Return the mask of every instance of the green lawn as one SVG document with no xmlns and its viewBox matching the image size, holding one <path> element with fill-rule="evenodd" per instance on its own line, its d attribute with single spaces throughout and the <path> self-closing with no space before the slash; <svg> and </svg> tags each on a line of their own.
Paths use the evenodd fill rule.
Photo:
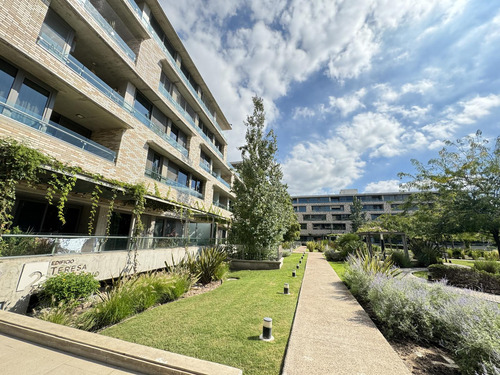
<svg viewBox="0 0 500 375">
<path fill-rule="evenodd" d="M 245 375 L 279 374 L 293 319 L 303 274 L 304 262 L 297 273 L 298 277 L 292 278 L 292 273 L 302 254 L 294 254 L 284 259 L 282 270 L 262 271 L 240 271 L 230 273 L 229 277 L 239 279 L 225 281 L 220 287 L 211 292 L 166 304 L 142 313 L 124 322 L 104 330 L 101 334 L 189 356 L 225 364 L 243 369 Z M 262 322 L 264 317 L 272 317 L 274 342 L 264 342 L 257 339 L 262 332 Z M 290 295 L 283 295 L 283 283 L 290 283 Z"/>
<path fill-rule="evenodd" d="M 417 277 L 428 280 L 428 271 L 415 271 L 417 272 L 413 272 L 412 274 Z"/>
<path fill-rule="evenodd" d="M 329 263 L 342 281 L 345 282 L 344 276 L 346 263 L 344 262 L 334 262 L 330 261 Z"/>
<path fill-rule="evenodd" d="M 465 265 L 463 266 L 473 267 L 474 265 L 474 261 L 472 260 L 453 259 L 450 259 L 452 263 L 452 264 Z"/>
</svg>

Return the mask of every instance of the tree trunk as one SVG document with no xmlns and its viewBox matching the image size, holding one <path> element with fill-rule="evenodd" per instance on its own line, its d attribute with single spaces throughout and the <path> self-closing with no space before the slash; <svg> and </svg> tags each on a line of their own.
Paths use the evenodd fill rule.
<svg viewBox="0 0 500 375">
<path fill-rule="evenodd" d="M 495 228 L 490 231 L 493 236 L 495 243 L 500 254 L 500 228 Z"/>
</svg>

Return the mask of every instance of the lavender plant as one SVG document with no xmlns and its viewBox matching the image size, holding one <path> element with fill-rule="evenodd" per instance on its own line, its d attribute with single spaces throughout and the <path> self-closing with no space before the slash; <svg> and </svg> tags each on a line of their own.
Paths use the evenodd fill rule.
<svg viewBox="0 0 500 375">
<path fill-rule="evenodd" d="M 379 272 L 375 273 L 363 266 L 363 261 L 352 256 L 348 262 L 348 266 L 344 276 L 354 295 L 366 301 L 376 317 L 382 324 L 382 329 L 388 337 L 407 337 L 419 341 L 433 342 L 445 347 L 454 354 L 463 374 L 498 374 L 500 367 L 500 308 L 497 304 L 476 298 L 469 294 L 457 293 L 446 286 L 445 282 L 429 284 L 421 280 L 406 277 L 398 278 Z"/>
</svg>

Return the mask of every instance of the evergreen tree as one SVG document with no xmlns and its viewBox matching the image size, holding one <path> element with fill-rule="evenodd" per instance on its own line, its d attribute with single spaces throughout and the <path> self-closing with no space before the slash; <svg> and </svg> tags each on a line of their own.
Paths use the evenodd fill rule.
<svg viewBox="0 0 500 375">
<path fill-rule="evenodd" d="M 254 113 L 246 119 L 245 124 L 247 128 L 246 135 L 246 145 L 239 148 L 242 152 L 242 161 L 237 168 L 239 176 L 233 184 L 233 191 L 236 196 L 233 206 L 233 220 L 230 235 L 231 243 L 243 246 L 246 259 L 268 259 L 274 257 L 277 252 L 278 246 L 283 240 L 283 236 L 291 226 L 290 214 L 293 210 L 286 185 L 282 183 L 283 174 L 280 167 L 275 158 L 277 150 L 277 143 L 276 138 L 272 130 L 264 135 L 265 115 L 262 98 L 253 97 Z"/>
<path fill-rule="evenodd" d="M 349 217 L 350 221 L 351 221 L 352 231 L 354 233 L 367 222 L 366 216 L 362 209 L 362 205 L 361 200 L 354 196 L 353 203 L 351 206 L 351 213 Z"/>
</svg>

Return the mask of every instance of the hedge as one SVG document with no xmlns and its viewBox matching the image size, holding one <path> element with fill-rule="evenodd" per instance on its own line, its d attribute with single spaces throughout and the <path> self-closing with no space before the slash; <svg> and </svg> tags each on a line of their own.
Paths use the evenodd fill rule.
<svg viewBox="0 0 500 375">
<path fill-rule="evenodd" d="M 432 278 L 436 280 L 445 279 L 447 280 L 449 285 L 481 291 L 498 295 L 500 295 L 500 275 L 496 275 L 483 271 L 479 271 L 468 267 L 464 267 L 441 265 L 436 264 L 429 266 L 429 273 Z"/>
</svg>

